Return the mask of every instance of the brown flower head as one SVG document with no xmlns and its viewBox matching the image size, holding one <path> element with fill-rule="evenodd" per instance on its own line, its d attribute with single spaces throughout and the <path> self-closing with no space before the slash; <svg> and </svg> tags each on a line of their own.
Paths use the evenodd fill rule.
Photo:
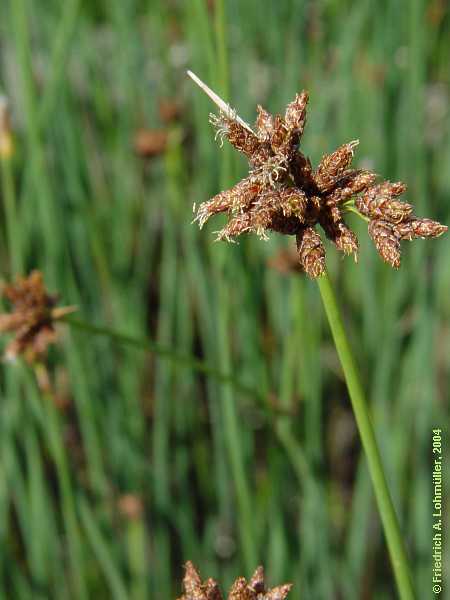
<svg viewBox="0 0 450 600">
<path fill-rule="evenodd" d="M 14 337 L 6 347 L 5 356 L 10 359 L 14 359 L 19 355 L 23 355 L 30 363 L 46 354 L 48 346 L 56 341 L 56 333 L 53 322 L 74 311 L 74 307 L 55 308 L 58 296 L 48 294 L 43 283 L 42 273 L 34 271 L 27 277 L 19 277 L 14 284 L 5 285 L 2 291 L 3 295 L 11 303 L 12 309 L 11 313 L 0 314 L 0 333 L 11 332 L 15 333 Z"/>
<path fill-rule="evenodd" d="M 287 596 L 292 586 L 291 584 L 286 584 L 278 586 L 269 590 L 265 589 L 263 566 L 258 566 L 249 582 L 244 578 L 240 577 L 235 581 L 230 590 L 227 597 L 228 600 L 284 600 Z M 185 575 L 183 581 L 184 594 L 178 600 L 224 600 L 216 581 L 210 578 L 203 583 L 199 573 L 192 562 L 188 561 L 185 565 Z"/>
<path fill-rule="evenodd" d="M 225 138 L 249 160 L 250 174 L 228 190 L 221 192 L 198 208 L 195 220 L 202 227 L 211 216 L 220 213 L 228 214 L 228 222 L 218 234 L 216 239 L 231 241 L 243 233 L 256 233 L 261 239 L 267 239 L 267 232 L 273 231 L 296 236 L 299 261 L 304 271 L 312 278 L 320 276 L 325 271 L 325 248 L 315 226 L 320 225 L 326 235 L 344 255 L 353 255 L 357 261 L 358 240 L 344 220 L 346 213 L 355 212 L 369 223 L 369 233 L 381 257 L 396 269 L 400 266 L 400 241 L 441 236 L 448 228 L 432 220 L 416 218 L 413 214 L 413 207 L 397 198 L 406 190 L 406 184 L 388 182 L 376 183 L 377 175 L 367 170 L 352 168 L 351 164 L 358 139 L 344 144 L 332 153 L 324 155 L 315 170 L 310 161 L 299 148 L 306 121 L 306 110 L 309 96 L 305 90 L 287 106 L 284 116 L 272 115 L 261 107 L 257 107 L 258 116 L 253 130 L 221 99 L 192 73 L 187 73 L 212 99 L 220 108 L 219 116 L 211 115 L 210 119 L 217 131 L 216 137 Z"/>
</svg>

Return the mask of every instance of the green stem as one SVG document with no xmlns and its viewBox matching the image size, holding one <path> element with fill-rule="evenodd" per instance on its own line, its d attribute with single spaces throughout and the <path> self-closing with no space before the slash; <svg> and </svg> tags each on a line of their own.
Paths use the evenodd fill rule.
<svg viewBox="0 0 450 600">
<path fill-rule="evenodd" d="M 107 336 L 115 342 L 135 347 L 144 351 L 157 354 L 159 358 L 164 358 L 177 364 L 214 378 L 222 383 L 227 383 L 232 385 L 236 389 L 255 398 L 265 399 L 260 391 L 244 384 L 236 379 L 233 375 L 222 372 L 212 367 L 205 362 L 188 355 L 180 354 L 165 346 L 160 345 L 149 339 L 145 338 L 137 338 L 133 336 L 112 330 L 109 327 L 97 326 L 75 318 L 71 316 L 64 316 L 60 320 L 66 324 L 94 335 Z"/>
<path fill-rule="evenodd" d="M 351 212 L 355 214 L 363 220 L 368 223 L 371 220 L 369 218 L 363 215 L 351 204 L 344 204 L 343 206 L 343 210 L 344 208 L 346 212 Z"/>
<path fill-rule="evenodd" d="M 346 334 L 331 282 L 326 274 L 318 279 L 319 288 L 338 354 L 344 373 L 363 447 L 368 463 L 370 476 L 374 487 L 376 499 L 381 518 L 400 597 L 403 600 L 412 600 L 414 596 L 411 577 L 404 545 L 395 511 L 388 487 L 368 407 L 360 380 L 355 361 Z"/>
<path fill-rule="evenodd" d="M 12 166 L 10 157 L 4 157 L 0 159 L 2 180 L 1 188 L 4 201 L 7 230 L 8 249 L 10 255 L 11 275 L 15 275 L 22 274 L 23 268 L 22 245 L 21 230 L 19 224 L 17 212 L 15 187 Z"/>
</svg>

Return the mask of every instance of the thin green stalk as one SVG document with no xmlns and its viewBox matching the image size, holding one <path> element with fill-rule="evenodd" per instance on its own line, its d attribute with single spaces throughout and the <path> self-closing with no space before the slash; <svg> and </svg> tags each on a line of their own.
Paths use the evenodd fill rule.
<svg viewBox="0 0 450 600">
<path fill-rule="evenodd" d="M 412 600 L 414 596 L 411 576 L 404 545 L 395 511 L 388 487 L 368 407 L 356 365 L 346 334 L 343 323 L 332 286 L 327 273 L 318 279 L 319 288 L 338 354 L 344 373 L 363 447 L 366 456 L 378 506 L 385 534 L 399 593 L 402 600 Z"/>
<path fill-rule="evenodd" d="M 137 338 L 130 335 L 115 331 L 107 327 L 97 326 L 75 318 L 71 316 L 66 316 L 60 320 L 74 327 L 94 335 L 107 336 L 117 343 L 128 345 L 149 352 L 157 354 L 159 358 L 164 358 L 177 364 L 204 374 L 214 378 L 223 383 L 227 383 L 231 384 L 238 390 L 253 397 L 261 397 L 261 392 L 244 384 L 239 381 L 231 374 L 224 373 L 210 366 L 206 362 L 188 355 L 180 354 L 165 346 L 160 345 L 149 339 L 145 338 Z"/>
<path fill-rule="evenodd" d="M 11 274 L 18 274 L 23 272 L 22 241 L 21 230 L 19 223 L 17 214 L 16 197 L 13 172 L 12 168 L 11 157 L 2 157 L 0 161 L 1 165 L 2 184 L 1 186 L 4 203 L 7 229 L 8 247 L 10 258 Z"/>
</svg>

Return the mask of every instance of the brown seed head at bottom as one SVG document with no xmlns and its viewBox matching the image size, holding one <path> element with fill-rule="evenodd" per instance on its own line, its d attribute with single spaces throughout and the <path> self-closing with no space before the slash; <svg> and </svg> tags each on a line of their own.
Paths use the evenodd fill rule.
<svg viewBox="0 0 450 600">
<path fill-rule="evenodd" d="M 297 249 L 299 255 L 300 263 L 308 276 L 312 278 L 316 278 L 323 274 L 325 270 L 325 250 L 319 234 L 311 227 L 306 227 L 296 235 Z"/>
<path fill-rule="evenodd" d="M 276 587 L 269 591 L 263 596 L 264 600 L 284 600 L 287 596 L 292 587 L 292 584 L 285 584 Z"/>
<path fill-rule="evenodd" d="M 253 574 L 249 583 L 249 587 L 256 593 L 260 593 L 264 592 L 264 586 L 265 588 L 264 579 L 264 570 L 262 566 L 258 566 Z"/>
<path fill-rule="evenodd" d="M 368 232 L 374 243 L 378 252 L 382 259 L 396 269 L 400 268 L 401 256 L 400 241 L 395 232 L 395 226 L 383 220 L 373 220 L 369 222 L 368 228 Z"/>
<path fill-rule="evenodd" d="M 284 584 L 268 590 L 265 588 L 263 567 L 259 566 L 255 571 L 249 582 L 243 577 L 239 577 L 233 584 L 228 595 L 227 600 L 285 600 L 292 586 L 291 584 Z M 222 600 L 222 596 L 217 583 L 214 579 L 209 579 L 203 583 L 199 573 L 190 560 L 185 565 L 185 575 L 183 581 L 184 593 L 178 600 Z"/>
<path fill-rule="evenodd" d="M 185 563 L 185 573 L 183 581 L 184 594 L 178 600 L 216 600 L 211 594 L 208 597 L 205 587 L 202 583 L 201 578 L 199 573 L 191 561 Z M 217 600 L 221 600 L 220 595 Z M 209 587 L 212 587 L 210 583 Z"/>
</svg>

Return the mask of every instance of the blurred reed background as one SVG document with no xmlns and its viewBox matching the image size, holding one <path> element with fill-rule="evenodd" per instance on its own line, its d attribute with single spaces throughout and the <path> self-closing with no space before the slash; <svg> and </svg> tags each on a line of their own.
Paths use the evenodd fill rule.
<svg viewBox="0 0 450 600">
<path fill-rule="evenodd" d="M 207 116 L 214 107 L 184 75 L 190 67 L 252 122 L 257 102 L 276 113 L 304 87 L 312 94 L 303 146 L 315 162 L 342 142 L 360 138 L 355 165 L 369 166 L 386 178 L 406 180 L 417 214 L 450 223 L 449 8 L 443 0 L 281 2 L 89 0 L 6 0 L 0 22 L 0 86 L 9 101 L 14 135 L 14 154 L 2 157 L 0 262 L 3 281 L 39 267 L 51 291 L 59 291 L 64 304 L 79 305 L 78 319 L 106 329 L 103 333 L 61 324 L 62 340 L 49 357 L 55 397 L 42 397 L 25 365 L 2 363 L 1 374 L 0 433 L 0 598 L 21 599 L 59 598 L 171 599 L 181 592 L 182 562 L 192 559 L 204 575 L 217 577 L 224 585 L 264 563 L 269 584 L 294 581 L 293 600 L 396 598 L 390 566 L 343 379 L 315 284 L 297 272 L 280 273 L 291 239 L 274 236 L 266 243 L 247 238 L 238 245 L 212 244 L 218 220 L 200 232 L 191 223 L 193 206 L 235 182 L 246 170 L 245 159 L 217 145 Z M 394 500 L 409 549 L 419 599 L 431 597 L 432 535 L 431 428 L 442 427 L 448 434 L 450 355 L 450 238 L 404 245 L 402 270 L 395 272 L 380 262 L 364 228 L 354 217 L 362 246 L 358 265 L 329 249 L 328 263 L 359 360 Z M 149 353 L 110 331 L 158 343 Z M 200 369 L 204 364 L 233 378 L 224 380 Z M 450 544 L 444 569 L 450 574 Z M 450 599 L 450 585 L 440 597 Z"/>
</svg>

